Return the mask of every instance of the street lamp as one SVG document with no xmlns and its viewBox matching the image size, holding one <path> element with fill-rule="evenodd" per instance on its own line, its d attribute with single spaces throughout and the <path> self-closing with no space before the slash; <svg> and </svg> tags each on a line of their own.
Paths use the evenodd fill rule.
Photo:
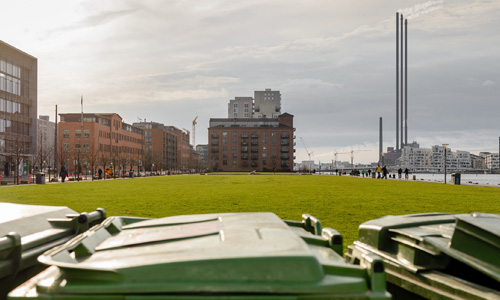
<svg viewBox="0 0 500 300">
<path fill-rule="evenodd" d="M 447 150 L 448 144 L 442 144 L 444 148 L 444 184 L 446 184 L 446 175 L 447 171 L 446 167 L 447 163 Z"/>
</svg>

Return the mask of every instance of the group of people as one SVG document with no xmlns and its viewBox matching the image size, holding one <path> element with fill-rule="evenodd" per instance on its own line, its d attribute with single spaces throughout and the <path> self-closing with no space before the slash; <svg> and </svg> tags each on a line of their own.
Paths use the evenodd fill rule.
<svg viewBox="0 0 500 300">
<path fill-rule="evenodd" d="M 385 165 L 381 169 L 380 165 L 377 165 L 376 171 L 378 175 L 377 178 L 387 179 L 388 171 Z M 404 171 L 400 168 L 398 170 L 398 178 L 401 179 L 402 177 L 402 175 L 403 171 L 405 175 L 405 179 L 409 179 L 409 169 L 407 168 L 406 167 Z M 395 178 L 395 174 L 394 177 L 392 178 Z"/>
<path fill-rule="evenodd" d="M 373 172 L 373 176 L 375 179 L 375 175 L 377 179 L 386 179 L 390 177 L 389 172 L 386 166 L 381 167 L 380 165 L 377 165 L 377 169 L 372 172 L 371 168 L 365 171 L 364 169 L 359 172 L 359 170 L 353 170 L 351 173 L 352 176 L 357 176 L 361 175 L 363 177 L 371 177 Z M 405 179 L 408 179 L 409 175 L 409 169 L 407 168 L 406 167 L 404 171 L 400 168 L 399 167 L 398 174 L 398 178 L 402 179 L 402 175 L 404 172 L 405 176 Z M 342 171 L 341 173 L 337 168 L 335 171 L 336 175 L 342 175 Z M 395 178 L 395 174 L 394 177 L 392 178 Z"/>
</svg>

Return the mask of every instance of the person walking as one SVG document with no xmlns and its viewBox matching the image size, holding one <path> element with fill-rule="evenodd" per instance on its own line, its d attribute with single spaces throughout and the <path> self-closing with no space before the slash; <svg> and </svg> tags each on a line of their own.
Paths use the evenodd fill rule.
<svg viewBox="0 0 500 300">
<path fill-rule="evenodd" d="M 405 168 L 404 172 L 405 174 L 405 179 L 408 180 L 409 176 L 409 172 L 408 168 Z"/>
<path fill-rule="evenodd" d="M 385 165 L 382 169 L 382 172 L 383 176 L 382 178 L 388 179 L 387 178 L 388 171 Z"/>
<path fill-rule="evenodd" d="M 63 184 L 64 183 L 66 178 L 68 175 L 68 174 L 65 167 L 63 165 L 61 168 L 60 174 L 59 174 L 62 179 Z"/>
<path fill-rule="evenodd" d="M 377 165 L 376 171 L 377 175 L 377 179 L 380 179 L 381 178 L 381 174 L 379 173 L 381 173 L 381 169 L 380 165 Z"/>
<path fill-rule="evenodd" d="M 368 177 L 371 177 L 371 171 L 372 173 L 371 169 L 368 169 L 367 171 Z"/>
<path fill-rule="evenodd" d="M 98 179 L 102 179 L 102 176 L 103 172 L 101 168 L 99 168 L 98 171 Z"/>
<path fill-rule="evenodd" d="M 398 170 L 398 178 L 401 179 L 402 177 L 402 173 L 403 171 L 400 167 Z"/>
</svg>

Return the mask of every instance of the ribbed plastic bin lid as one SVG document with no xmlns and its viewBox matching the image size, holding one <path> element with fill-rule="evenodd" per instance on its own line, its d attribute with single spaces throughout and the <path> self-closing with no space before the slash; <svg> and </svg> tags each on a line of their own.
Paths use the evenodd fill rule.
<svg viewBox="0 0 500 300">
<path fill-rule="evenodd" d="M 64 295 L 63 300 L 87 296 L 124 295 L 140 295 L 154 299 L 160 295 L 193 296 L 215 296 L 219 297 L 249 295 L 256 298 L 272 295 L 294 297 L 298 295 L 314 297 L 325 294 L 332 299 L 391 299 L 386 290 L 382 262 L 373 257 L 367 257 L 362 267 L 349 264 L 331 248 L 333 230 L 324 228 L 322 236 L 297 230 L 272 213 L 233 213 L 227 214 L 193 215 L 162 218 L 126 224 L 126 220 L 120 217 L 112 217 L 69 242 L 44 254 L 38 260 L 52 267 L 12 293 L 10 298 L 23 297 L 31 293 L 38 295 Z"/>
</svg>

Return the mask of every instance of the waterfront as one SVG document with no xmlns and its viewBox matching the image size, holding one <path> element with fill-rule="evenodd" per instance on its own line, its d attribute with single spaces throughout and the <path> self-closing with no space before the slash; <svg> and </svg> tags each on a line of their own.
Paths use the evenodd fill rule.
<svg viewBox="0 0 500 300">
<path fill-rule="evenodd" d="M 500 174 L 461 174 L 461 183 L 464 184 L 492 185 L 500 185 Z M 420 180 L 434 182 L 443 182 L 444 177 L 444 173 L 415 173 L 410 175 L 410 179 L 413 179 L 413 176 L 416 176 L 416 180 Z M 447 182 L 451 182 L 451 174 L 447 173 Z"/>
</svg>

